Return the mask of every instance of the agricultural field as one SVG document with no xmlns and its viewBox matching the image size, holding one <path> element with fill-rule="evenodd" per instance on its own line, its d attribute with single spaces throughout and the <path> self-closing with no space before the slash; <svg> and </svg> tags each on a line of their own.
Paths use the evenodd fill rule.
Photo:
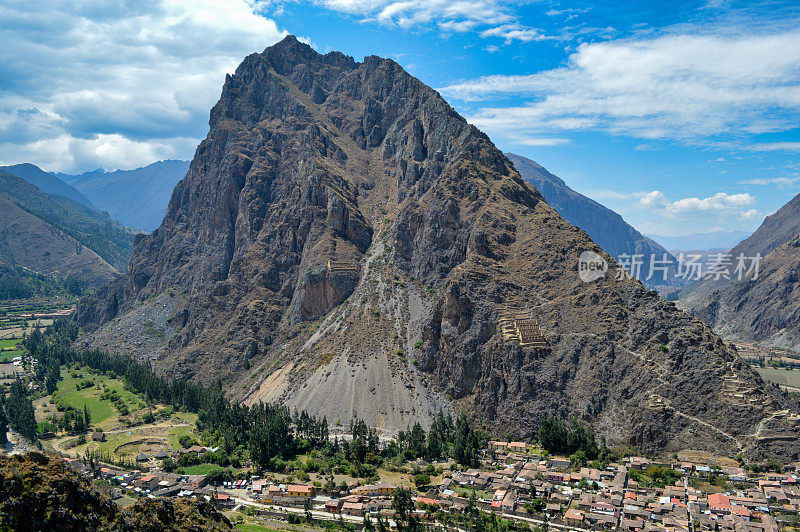
<svg viewBox="0 0 800 532">
<path fill-rule="evenodd" d="M 151 455 L 158 451 L 180 448 L 179 439 L 183 436 L 196 437 L 195 425 L 197 414 L 173 411 L 172 407 L 156 404 L 150 404 L 141 396 L 125 388 L 124 381 L 84 368 L 71 368 L 62 368 L 62 378 L 54 394 L 45 396 L 34 402 L 37 422 L 50 421 L 67 407 L 72 407 L 81 412 L 86 408 L 90 415 L 92 429 L 100 429 L 105 435 L 105 441 L 93 441 L 85 436 L 60 434 L 57 438 L 45 441 L 45 445 L 55 451 L 78 457 L 89 451 L 101 451 L 104 455 L 119 459 L 125 458 L 130 459 L 141 453 Z"/>
<path fill-rule="evenodd" d="M 63 297 L 52 297 L 54 298 L 8 301 L 0 303 L 0 340 L 18 340 L 37 329 L 41 329 L 52 324 L 54 317 L 68 315 L 74 310 L 73 300 Z"/>
<path fill-rule="evenodd" d="M 793 389 L 800 390 L 800 370 L 794 370 L 783 368 L 779 368 L 765 367 L 767 368 L 756 367 L 756 369 L 761 376 L 761 377 L 770 382 L 776 383 L 782 386 Z"/>
<path fill-rule="evenodd" d="M 4 363 L 11 362 L 14 357 L 22 355 L 22 350 L 19 344 L 21 340 L 17 339 L 0 339 L 0 363 Z"/>
</svg>

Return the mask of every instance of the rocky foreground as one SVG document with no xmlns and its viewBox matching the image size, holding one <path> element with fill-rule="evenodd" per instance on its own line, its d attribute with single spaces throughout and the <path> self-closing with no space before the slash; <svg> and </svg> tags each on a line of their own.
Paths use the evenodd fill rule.
<svg viewBox="0 0 800 532">
<path fill-rule="evenodd" d="M 69 468 L 63 460 L 37 452 L 8 457 L 0 454 L 0 530 L 50 530 L 69 531 L 73 530 L 186 531 L 221 531 L 234 530 L 229 521 L 209 503 L 169 499 L 140 499 L 131 507 L 120 510 L 108 495 L 100 492 L 84 477 Z"/>
</svg>

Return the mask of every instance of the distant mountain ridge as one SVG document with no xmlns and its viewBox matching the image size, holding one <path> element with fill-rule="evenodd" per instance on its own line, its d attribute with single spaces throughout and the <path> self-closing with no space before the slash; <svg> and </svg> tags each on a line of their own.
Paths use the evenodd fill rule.
<svg viewBox="0 0 800 532">
<path fill-rule="evenodd" d="M 149 232 L 159 226 L 166 212 L 170 197 L 175 186 L 185 175 L 189 167 L 189 161 L 175 160 L 162 160 L 137 169 L 108 172 L 104 170 L 97 170 L 77 175 L 59 173 L 55 175 L 82 193 L 101 210 L 108 212 L 110 216 L 126 226 Z"/>
<path fill-rule="evenodd" d="M 668 250 L 721 250 L 725 251 L 729 250 L 752 234 L 751 232 L 738 230 L 731 231 L 719 231 L 703 233 L 699 233 L 676 236 L 668 236 L 651 234 L 645 235 L 649 238 L 657 242 Z"/>
<path fill-rule="evenodd" d="M 749 237 L 738 244 L 731 250 L 732 266 L 727 269 L 727 278 L 701 280 L 680 293 L 679 303 L 711 326 L 728 340 L 755 341 L 800 351 L 800 193 L 773 214 L 767 217 L 758 229 Z M 759 263 L 758 275 L 752 274 L 740 280 L 735 272 L 738 256 L 754 257 L 759 255 L 764 258 Z"/>
<path fill-rule="evenodd" d="M 743 255 L 749 257 L 758 255 L 765 257 L 774 250 L 800 234 L 800 194 L 798 194 L 772 215 L 768 215 L 756 231 L 731 249 L 730 254 L 733 258 Z M 730 283 L 731 279 L 719 278 L 721 279 L 703 279 L 688 286 L 681 292 L 679 300 L 681 306 L 691 309 L 700 308 L 709 303 L 705 300 L 716 291 L 722 289 Z"/>
<path fill-rule="evenodd" d="M 641 281 L 652 288 L 662 285 L 682 285 L 684 281 L 675 277 L 676 270 L 674 266 L 669 269 L 666 283 L 657 272 L 651 280 L 646 280 L 651 256 L 656 260 L 662 260 L 665 254 L 675 264 L 676 260 L 668 251 L 657 242 L 643 235 L 625 221 L 619 214 L 599 203 L 573 190 L 560 178 L 529 158 L 511 153 L 503 154 L 512 161 L 522 177 L 535 186 L 555 210 L 570 223 L 586 231 L 592 239 L 613 257 L 618 258 L 623 255 L 643 255 L 643 266 L 640 272 Z"/>
<path fill-rule="evenodd" d="M 11 267 L 22 267 L 41 274 L 61 279 L 74 278 L 89 286 L 100 286 L 110 281 L 117 272 L 111 261 L 124 268 L 132 246 L 133 235 L 99 213 L 62 196 L 48 195 L 23 179 L 8 173 L 0 172 L 0 262 Z"/>
<path fill-rule="evenodd" d="M 95 205 L 78 190 L 52 174 L 43 170 L 37 166 L 30 163 L 23 163 L 12 165 L 0 167 L 0 171 L 9 173 L 23 179 L 33 185 L 46 194 L 59 195 L 81 204 L 92 209 L 96 209 Z"/>
</svg>

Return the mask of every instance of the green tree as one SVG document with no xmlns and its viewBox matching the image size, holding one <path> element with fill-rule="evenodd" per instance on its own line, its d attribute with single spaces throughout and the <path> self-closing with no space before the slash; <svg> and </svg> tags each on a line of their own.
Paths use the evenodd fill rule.
<svg viewBox="0 0 800 532">
<path fill-rule="evenodd" d="M 413 532 L 419 529 L 417 521 L 413 513 L 415 507 L 411 492 L 400 485 L 395 491 L 393 499 L 392 506 L 396 513 L 396 522 L 398 531 L 402 532 L 406 530 Z"/>
<path fill-rule="evenodd" d="M 414 483 L 418 489 L 423 487 L 429 485 L 431 480 L 429 476 L 421 473 L 414 476 Z"/>
<path fill-rule="evenodd" d="M 427 448 L 426 450 L 427 458 L 432 461 L 438 460 L 442 454 L 442 446 L 439 435 L 438 431 L 432 427 L 427 436 Z"/>
<path fill-rule="evenodd" d="M 5 400 L 4 393 L 0 392 L 0 445 L 5 444 L 7 440 L 8 420 L 5 411 Z"/>
<path fill-rule="evenodd" d="M 416 422 L 412 428 L 409 443 L 409 450 L 413 457 L 414 458 L 424 457 L 426 453 L 426 434 L 419 422 Z"/>
<path fill-rule="evenodd" d="M 9 397 L 5 407 L 6 413 L 10 426 L 28 440 L 32 442 L 37 442 L 37 425 L 35 419 L 33 406 L 24 386 L 20 380 L 15 380 L 11 385 Z"/>
</svg>

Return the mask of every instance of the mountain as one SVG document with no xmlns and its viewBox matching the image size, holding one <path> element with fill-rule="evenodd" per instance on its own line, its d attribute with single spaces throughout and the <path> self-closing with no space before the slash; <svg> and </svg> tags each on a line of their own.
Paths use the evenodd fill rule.
<svg viewBox="0 0 800 532">
<path fill-rule="evenodd" d="M 800 454 L 796 417 L 783 414 L 797 405 L 763 380 L 708 328 L 633 279 L 609 274 L 585 283 L 578 271 L 578 255 L 586 251 L 592 265 L 618 265 L 580 229 L 566 222 L 481 131 L 467 123 L 438 93 L 407 73 L 392 60 L 369 55 L 361 63 L 336 51 L 322 55 L 290 36 L 261 53 L 250 54 L 228 78 L 210 115 L 210 132 L 198 147 L 186 177 L 175 188 L 161 227 L 137 239 L 128 272 L 79 304 L 76 320 L 90 332 L 77 345 L 118 350 L 150 361 L 158 371 L 210 383 L 220 378 L 232 397 L 251 403 L 270 400 L 345 424 L 356 416 L 389 432 L 404 429 L 417 421 L 426 426 L 440 409 L 462 412 L 493 433 L 532 437 L 543 414 L 586 419 L 609 444 L 631 446 L 658 453 L 688 448 L 753 457 Z"/>
<path fill-rule="evenodd" d="M 0 194 L 0 264 L 12 267 L 22 267 L 47 276 L 59 279 L 75 279 L 89 286 L 99 286 L 107 283 L 114 277 L 116 270 L 93 251 L 83 245 L 67 234 L 19 207 Z"/>
<path fill-rule="evenodd" d="M 730 252 L 732 259 L 731 267 L 726 268 L 727 277 L 711 278 L 705 278 L 697 281 L 685 288 L 680 294 L 679 303 L 682 307 L 690 309 L 699 309 L 707 306 L 711 303 L 709 299 L 715 291 L 721 290 L 727 286 L 735 276 L 732 272 L 736 265 L 736 258 L 742 255 L 746 257 L 753 257 L 757 255 L 764 257 L 780 246 L 788 242 L 800 234 L 800 194 L 798 194 L 776 212 L 766 218 L 755 232 L 732 248 Z"/>
<path fill-rule="evenodd" d="M 676 278 L 676 259 L 655 241 L 644 236 L 631 226 L 617 213 L 597 202 L 569 188 L 563 180 L 548 171 L 533 160 L 511 153 L 505 153 L 523 178 L 534 185 L 552 207 L 568 222 L 585 230 L 594 241 L 606 252 L 617 259 L 624 255 L 642 255 L 643 266 L 638 276 L 645 284 L 652 288 L 664 285 L 684 285 L 683 279 Z M 652 256 L 655 261 L 664 260 L 665 254 L 672 266 L 668 269 L 666 281 L 657 271 L 649 281 L 647 278 Z"/>
<path fill-rule="evenodd" d="M 47 195 L 34 186 L 20 178 L 0 171 L 0 263 L 12 268 L 21 267 L 46 276 L 64 280 L 73 279 L 85 285 L 95 287 L 108 283 L 118 271 L 109 260 L 114 260 L 117 266 L 122 267 L 132 248 L 133 235 L 103 215 L 61 196 Z"/>
<path fill-rule="evenodd" d="M 0 197 L 4 197 L 20 209 L 41 220 L 53 228 L 66 234 L 87 248 L 91 249 L 117 270 L 125 270 L 131 253 L 134 233 L 110 219 L 108 215 L 99 212 L 59 195 L 46 194 L 33 185 L 18 177 L 7 173 L 0 172 Z"/>
<path fill-rule="evenodd" d="M 0 171 L 14 175 L 23 179 L 33 185 L 46 194 L 62 196 L 91 209 L 95 209 L 95 206 L 80 192 L 62 180 L 32 164 L 28 163 L 0 167 Z"/>
<path fill-rule="evenodd" d="M 751 235 L 751 233 L 746 231 L 735 230 L 733 231 L 719 231 L 704 233 L 700 233 L 677 236 L 647 235 L 647 237 L 657 242 L 669 250 L 718 250 L 726 251 L 731 249 L 737 244 Z"/>
<path fill-rule="evenodd" d="M 761 342 L 768 345 L 800 351 L 800 194 L 772 215 L 767 217 L 755 233 L 731 250 L 732 264 L 725 270 L 729 279 L 706 279 L 691 287 L 681 297 L 681 303 L 726 338 L 732 340 Z M 765 258 L 760 261 L 757 274 L 754 270 L 740 279 L 736 271 L 739 256 L 753 257 L 759 254 Z M 747 268 L 753 265 L 752 259 L 745 262 Z"/>
<path fill-rule="evenodd" d="M 800 351 L 800 234 L 768 254 L 761 262 L 757 278 L 751 275 L 740 280 L 735 279 L 693 308 L 693 312 L 727 339 L 742 341 L 758 341 L 768 345 Z"/>
<path fill-rule="evenodd" d="M 121 170 L 110 172 L 99 170 L 78 175 L 58 174 L 56 175 L 80 191 L 102 210 L 108 212 L 112 218 L 126 226 L 150 232 L 159 226 L 164 216 L 172 192 L 176 184 L 185 176 L 189 166 L 189 161 L 165 160 L 156 162 L 144 167 L 131 170 Z"/>
</svg>

